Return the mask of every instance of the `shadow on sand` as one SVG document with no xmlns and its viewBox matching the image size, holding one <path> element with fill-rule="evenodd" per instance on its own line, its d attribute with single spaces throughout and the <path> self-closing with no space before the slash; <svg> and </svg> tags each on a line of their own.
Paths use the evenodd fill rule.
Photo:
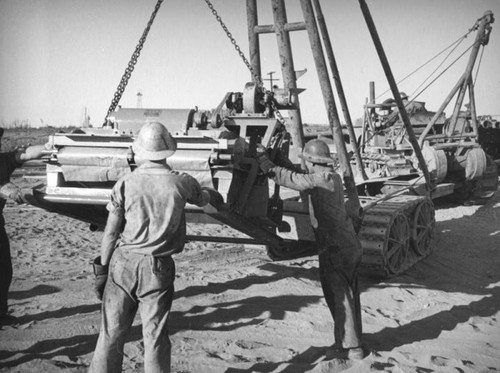
<svg viewBox="0 0 500 373">
<path fill-rule="evenodd" d="M 9 298 L 19 300 L 25 299 L 33 297 L 42 295 L 46 295 L 56 293 L 61 291 L 61 289 L 55 286 L 48 285 L 42 284 L 44 285 L 38 285 L 28 290 L 17 291 L 13 291 L 9 292 Z"/>
</svg>

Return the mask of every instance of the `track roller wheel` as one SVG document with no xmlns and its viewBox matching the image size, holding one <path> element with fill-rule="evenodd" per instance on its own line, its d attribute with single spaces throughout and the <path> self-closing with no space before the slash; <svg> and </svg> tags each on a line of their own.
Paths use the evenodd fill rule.
<svg viewBox="0 0 500 373">
<path fill-rule="evenodd" d="M 405 215 L 401 213 L 397 213 L 393 218 L 393 219 L 388 230 L 385 249 L 386 269 L 389 275 L 399 274 L 407 268 L 407 260 L 410 243 L 410 230 L 408 220 Z"/>
<path fill-rule="evenodd" d="M 432 249 L 431 243 L 433 236 L 435 225 L 435 212 L 432 200 L 426 199 L 416 207 L 413 217 L 413 221 L 411 239 L 411 246 L 413 250 L 419 257 L 423 257 L 429 254 Z"/>
</svg>

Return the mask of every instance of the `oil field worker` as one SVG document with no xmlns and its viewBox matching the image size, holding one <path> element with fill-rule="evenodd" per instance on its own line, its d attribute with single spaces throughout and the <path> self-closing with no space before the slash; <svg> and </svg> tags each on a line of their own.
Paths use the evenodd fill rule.
<svg viewBox="0 0 500 373">
<path fill-rule="evenodd" d="M 332 349 L 327 352 L 327 357 L 355 360 L 362 359 L 364 355 L 361 339 L 362 328 L 360 302 L 360 296 L 358 286 L 358 268 L 360 264 L 362 255 L 362 249 L 344 205 L 343 184 L 340 176 L 332 168 L 333 160 L 330 156 L 329 146 L 323 141 L 318 139 L 308 141 L 300 156 L 305 162 L 307 173 L 291 169 L 291 162 L 280 167 L 270 160 L 264 147 L 258 146 L 257 159 L 263 172 L 273 179 L 275 183 L 307 194 L 309 198 L 309 209 L 311 223 L 315 234 L 319 255 L 319 269 L 320 279 L 324 295 L 334 321 L 334 333 L 335 343 Z"/>
<path fill-rule="evenodd" d="M 3 210 L 8 197 L 18 203 L 23 203 L 19 187 L 10 182 L 10 178 L 15 169 L 20 166 L 26 161 L 42 157 L 42 151 L 45 145 L 37 145 L 24 148 L 19 148 L 12 151 L 4 152 L 0 152 L 0 324 L 10 324 L 16 322 L 16 318 L 8 314 L 8 295 L 13 273 L 10 250 L 10 243 L 5 228 L 5 221 L 3 215 Z M 0 128 L 0 140 L 4 132 L 3 128 Z"/>
<path fill-rule="evenodd" d="M 184 209 L 186 202 L 200 206 L 210 203 L 217 206 L 223 202 L 222 196 L 214 190 L 203 189 L 194 177 L 170 169 L 165 159 L 176 151 L 176 142 L 165 127 L 160 122 L 152 122 L 143 126 L 132 146 L 137 167 L 134 171 L 118 180 L 113 188 L 107 208 L 109 212 L 101 246 L 101 256 L 94 260 L 94 271 L 96 275 L 95 291 L 102 303 L 102 320 L 99 337 L 89 371 L 106 373 L 121 372 L 125 339 L 138 309 L 141 315 L 144 344 L 144 372 L 170 372 L 171 345 L 168 333 L 168 319 L 174 295 L 175 266 L 171 255 L 180 252 L 184 249 L 186 228 Z"/>
</svg>

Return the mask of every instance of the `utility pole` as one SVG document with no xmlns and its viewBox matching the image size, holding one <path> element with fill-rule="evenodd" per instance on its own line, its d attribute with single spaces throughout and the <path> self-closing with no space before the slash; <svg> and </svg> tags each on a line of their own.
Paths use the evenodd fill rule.
<svg viewBox="0 0 500 373">
<path fill-rule="evenodd" d="M 274 79 L 273 78 L 273 74 L 275 74 L 274 70 L 273 72 L 269 72 L 267 75 L 271 76 L 267 79 L 262 79 L 265 81 L 270 81 L 270 91 L 274 90 L 273 89 L 273 82 L 275 81 L 279 81 L 279 79 L 278 78 Z"/>
</svg>

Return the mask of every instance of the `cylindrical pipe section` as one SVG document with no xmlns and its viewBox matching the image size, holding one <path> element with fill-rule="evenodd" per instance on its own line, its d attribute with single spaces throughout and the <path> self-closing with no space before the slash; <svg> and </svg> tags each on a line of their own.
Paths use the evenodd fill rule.
<svg viewBox="0 0 500 373">
<path fill-rule="evenodd" d="M 371 104 L 375 104 L 375 84 L 372 80 L 370 83 L 369 81 L 369 103 Z"/>
<path fill-rule="evenodd" d="M 285 26 L 285 31 L 299 31 L 306 30 L 306 27 L 304 22 L 294 22 L 290 23 L 287 23 Z"/>
</svg>

